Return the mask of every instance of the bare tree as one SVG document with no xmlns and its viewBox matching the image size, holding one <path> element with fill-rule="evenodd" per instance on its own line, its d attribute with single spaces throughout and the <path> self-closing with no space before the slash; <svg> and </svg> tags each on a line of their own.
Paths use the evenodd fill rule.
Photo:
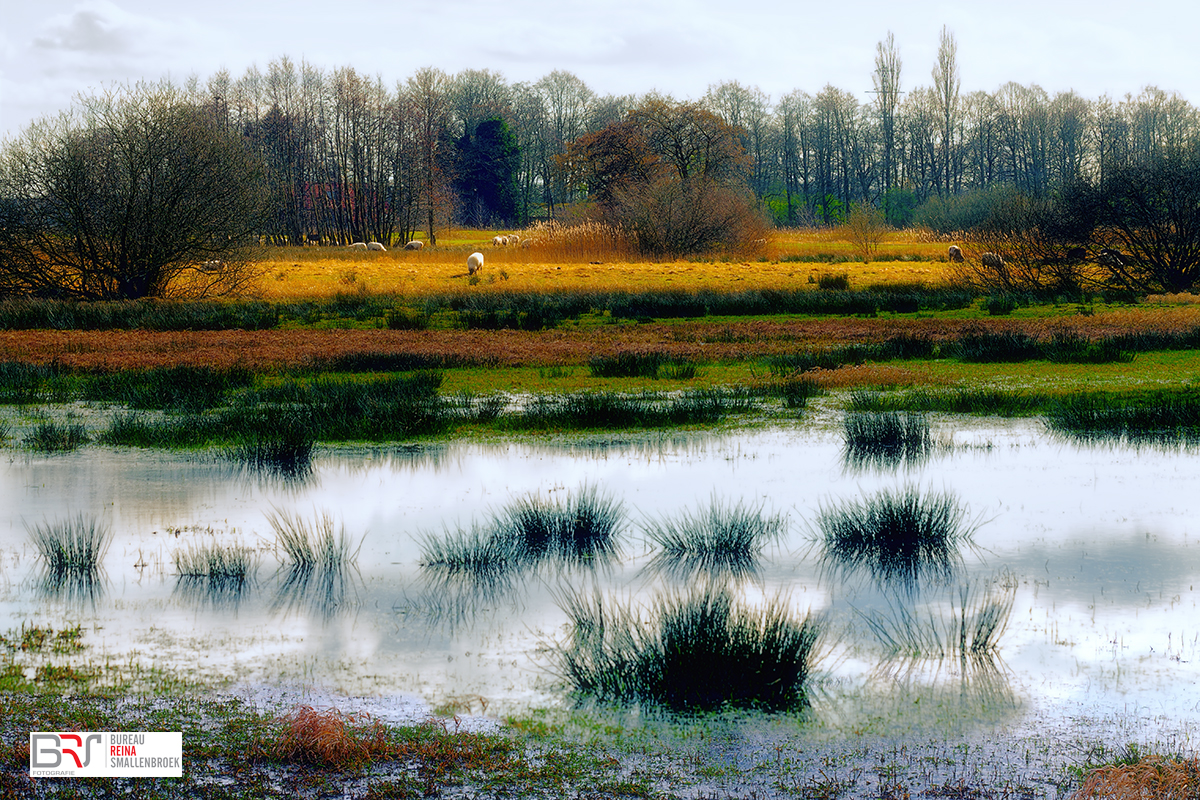
<svg viewBox="0 0 1200 800">
<path fill-rule="evenodd" d="M 167 86 L 141 84 L 99 96 L 82 98 L 71 112 L 35 123 L 0 153 L 0 281 L 8 291 L 98 300 L 158 296 L 195 296 L 238 290 L 253 274 L 249 246 L 257 243 L 264 211 L 263 169 L 240 137 L 216 124 L 208 109 L 182 100 L 180 92 Z"/>
<path fill-rule="evenodd" d="M 942 180 L 940 186 L 947 195 L 954 191 L 953 183 L 954 175 L 953 162 L 955 138 L 955 128 L 958 122 L 960 82 L 957 64 L 957 45 L 953 35 L 944 25 L 941 33 L 936 63 L 932 71 L 933 86 L 941 121 L 940 134 L 940 169 Z"/>
<path fill-rule="evenodd" d="M 872 76 L 876 105 L 879 115 L 882 150 L 882 162 L 880 170 L 881 188 L 885 195 L 896 183 L 895 149 L 896 145 L 896 111 L 899 103 L 901 67 L 902 63 L 893 33 L 889 30 L 886 40 L 877 43 L 875 70 Z"/>
<path fill-rule="evenodd" d="M 421 196 L 427 219 L 427 237 L 430 245 L 436 245 L 436 219 L 438 212 L 446 210 L 448 191 L 444 156 L 441 152 L 441 146 L 447 135 L 446 129 L 449 122 L 449 104 L 447 95 L 450 80 L 446 74 L 436 68 L 422 68 L 408 80 L 407 93 L 410 98 L 410 106 L 416 117 L 416 132 L 420 150 Z"/>
</svg>

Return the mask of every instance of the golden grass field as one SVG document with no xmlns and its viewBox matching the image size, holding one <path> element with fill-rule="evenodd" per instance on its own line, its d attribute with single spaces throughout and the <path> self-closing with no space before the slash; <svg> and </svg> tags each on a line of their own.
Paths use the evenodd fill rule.
<svg viewBox="0 0 1200 800">
<path fill-rule="evenodd" d="M 262 273 L 252 292 L 266 300 L 299 300 L 355 291 L 420 295 L 471 290 L 482 291 L 630 290 L 700 290 L 790 289 L 807 287 L 824 275 L 848 275 L 852 289 L 887 283 L 943 284 L 951 277 L 943 243 L 928 243 L 897 235 L 880 247 L 879 256 L 898 260 L 853 261 L 838 263 L 779 260 L 788 257 L 850 257 L 854 247 L 834 231 L 778 233 L 753 253 L 707 260 L 646 261 L 625 259 L 614 247 L 494 247 L 490 241 L 497 231 L 459 231 L 455 237 L 439 236 L 439 246 L 418 251 L 367 252 L 341 247 L 271 248 L 260 263 Z M 486 257 L 480 280 L 472 286 L 466 270 L 466 257 L 476 249 Z"/>
</svg>

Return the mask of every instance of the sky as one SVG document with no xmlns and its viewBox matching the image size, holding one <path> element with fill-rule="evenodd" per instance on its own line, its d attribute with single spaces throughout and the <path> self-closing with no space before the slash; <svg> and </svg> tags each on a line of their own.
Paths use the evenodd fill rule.
<svg viewBox="0 0 1200 800">
<path fill-rule="evenodd" d="M 309 0 L 206 0 L 203 4 L 151 0 L 0 0 L 0 137 L 15 136 L 33 120 L 68 108 L 74 96 L 141 79 L 208 77 L 223 67 L 235 78 L 253 64 L 262 69 L 282 55 L 328 69 L 351 67 L 393 85 L 429 65 L 452 74 L 466 68 L 499 71 L 509 82 L 534 81 L 556 69 L 574 73 L 599 94 L 641 94 L 653 90 L 682 99 L 699 99 L 710 85 L 732 80 L 764 90 L 774 100 L 797 88 L 814 94 L 829 84 L 869 101 L 876 45 L 892 32 L 902 60 L 901 90 L 929 85 L 943 25 L 956 38 L 962 91 L 994 91 L 1007 82 L 1039 85 L 1049 93 L 1073 90 L 1090 100 L 1106 95 L 1118 100 L 1151 84 L 1200 105 L 1200 48 L 1195 41 L 1200 5 L 1187 1 L 1007 0 L 1003 3 L 870 0 L 827 2 L 768 0 L 553 0 L 415 0 L 320 2 Z"/>
</svg>

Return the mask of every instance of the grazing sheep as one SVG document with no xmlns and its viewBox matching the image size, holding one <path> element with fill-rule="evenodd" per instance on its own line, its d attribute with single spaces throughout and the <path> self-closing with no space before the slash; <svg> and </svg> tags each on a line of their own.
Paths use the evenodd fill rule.
<svg viewBox="0 0 1200 800">
<path fill-rule="evenodd" d="M 367 249 L 373 251 L 386 251 L 386 247 L 381 243 L 373 241 L 368 243 L 367 244 Z"/>
<path fill-rule="evenodd" d="M 367 250 L 368 248 L 366 243 L 360 242 L 355 242 L 348 246 L 348 249 L 352 249 Z"/>
<path fill-rule="evenodd" d="M 520 241 L 520 246 L 523 248 L 529 248 L 534 242 L 534 240 L 528 238 Z"/>
<path fill-rule="evenodd" d="M 467 259 L 468 275 L 474 275 L 476 272 L 481 271 L 484 263 L 484 255 L 480 252 L 473 252 Z"/>
<path fill-rule="evenodd" d="M 964 257 L 960 248 L 956 245 L 950 245 L 948 249 L 948 258 L 951 263 L 964 263 Z"/>
<path fill-rule="evenodd" d="M 519 244 L 521 240 L 519 235 L 515 234 L 511 234 L 507 237 L 508 239 L 508 244 L 514 246 Z"/>
<path fill-rule="evenodd" d="M 419 240 L 414 240 L 407 243 L 404 247 L 405 250 L 421 250 L 423 247 L 423 242 Z"/>
<path fill-rule="evenodd" d="M 1001 270 L 1004 268 L 1004 262 L 1001 256 L 995 253 L 990 252 L 982 253 L 981 262 L 983 266 L 990 269 Z"/>
<path fill-rule="evenodd" d="M 502 236 L 494 236 L 492 242 L 493 246 L 503 246 L 507 244 L 507 238 Z"/>
</svg>

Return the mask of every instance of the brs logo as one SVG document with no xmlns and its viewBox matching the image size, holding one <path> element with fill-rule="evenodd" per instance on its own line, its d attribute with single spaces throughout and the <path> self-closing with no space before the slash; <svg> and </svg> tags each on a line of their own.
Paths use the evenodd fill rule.
<svg viewBox="0 0 1200 800">
<path fill-rule="evenodd" d="M 92 759 L 93 743 L 102 746 L 102 737 L 100 733 L 80 734 L 63 733 L 59 734 L 47 733 L 31 733 L 30 764 L 31 769 L 77 768 L 82 769 L 90 765 Z M 102 758 L 102 752 L 97 758 Z"/>
</svg>

